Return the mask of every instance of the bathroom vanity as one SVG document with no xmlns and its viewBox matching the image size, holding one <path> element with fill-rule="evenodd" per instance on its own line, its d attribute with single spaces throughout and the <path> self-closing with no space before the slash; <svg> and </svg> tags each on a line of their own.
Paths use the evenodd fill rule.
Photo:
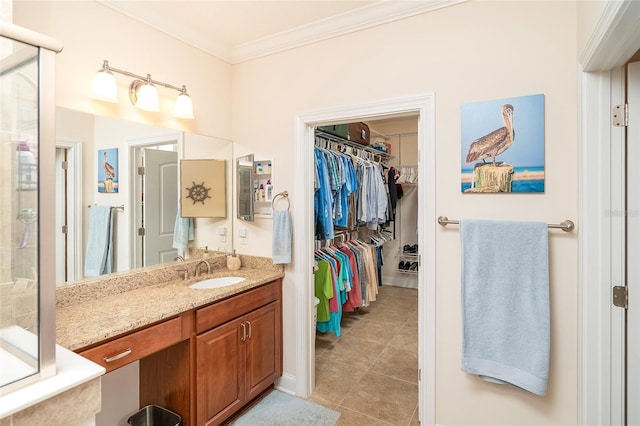
<svg viewBox="0 0 640 426">
<path fill-rule="evenodd" d="M 57 316 L 58 343 L 103 366 L 108 372 L 135 361 L 140 361 L 140 407 L 153 403 L 181 414 L 184 425 L 217 425 L 228 419 L 276 381 L 282 375 L 282 284 L 283 270 L 280 265 L 272 265 L 270 259 L 243 257 L 243 268 L 232 272 L 222 266 L 225 256 L 211 260 L 215 268 L 204 278 L 236 275 L 245 278 L 242 282 L 217 289 L 193 289 L 188 286 L 198 279 L 183 280 L 175 274 L 175 265 L 153 268 L 144 272 L 116 275 L 111 283 L 86 283 L 59 288 Z M 185 265 L 191 270 L 197 260 Z"/>
</svg>

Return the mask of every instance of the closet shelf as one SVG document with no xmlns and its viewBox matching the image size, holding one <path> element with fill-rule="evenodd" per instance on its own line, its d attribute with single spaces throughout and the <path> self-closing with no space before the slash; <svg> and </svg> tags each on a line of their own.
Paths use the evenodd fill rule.
<svg viewBox="0 0 640 426">
<path fill-rule="evenodd" d="M 419 256 L 419 254 L 417 253 L 401 253 L 400 252 L 399 257 L 404 258 L 402 257 L 409 259 L 413 259 L 417 260 Z"/>
<path fill-rule="evenodd" d="M 385 163 L 396 157 L 390 155 L 386 153 L 364 145 L 359 144 L 332 134 L 316 129 L 315 132 L 315 136 L 323 139 L 341 144 L 375 157 L 376 156 L 380 158 L 382 163 L 383 161 Z"/>
</svg>

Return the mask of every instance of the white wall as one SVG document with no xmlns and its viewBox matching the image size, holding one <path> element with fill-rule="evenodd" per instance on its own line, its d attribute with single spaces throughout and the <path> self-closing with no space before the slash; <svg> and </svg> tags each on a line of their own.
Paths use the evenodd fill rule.
<svg viewBox="0 0 640 426">
<path fill-rule="evenodd" d="M 557 222 L 578 217 L 577 200 L 577 5 L 572 2 L 471 2 L 236 65 L 233 71 L 233 135 L 236 155 L 252 152 L 259 156 L 270 155 L 277 166 L 276 193 L 288 189 L 292 201 L 296 199 L 294 183 L 294 116 L 299 113 L 434 91 L 436 102 L 437 199 L 436 214 L 452 218 L 469 217 Z M 506 425 L 530 424 L 543 425 L 573 424 L 577 423 L 577 235 L 551 231 L 550 250 L 552 321 L 552 342 L 549 393 L 543 398 L 515 389 L 483 382 L 460 371 L 461 330 L 459 236 L 455 226 L 437 231 L 436 422 L 445 425 L 479 424 Z M 460 107 L 462 103 L 534 94 L 545 94 L 546 160 L 546 190 L 545 194 L 478 195 L 460 194 Z M 284 284 L 285 373 L 295 376 L 296 342 L 292 340 L 295 287 L 309 284 L 294 282 L 292 265 L 288 266 Z M 271 255 L 270 223 L 257 222 L 248 226 L 250 245 L 241 247 L 252 254 Z"/>
</svg>

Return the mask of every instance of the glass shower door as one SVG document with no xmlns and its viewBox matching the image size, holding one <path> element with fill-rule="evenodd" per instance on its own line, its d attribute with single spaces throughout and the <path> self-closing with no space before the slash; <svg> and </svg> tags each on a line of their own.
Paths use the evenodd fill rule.
<svg viewBox="0 0 640 426">
<path fill-rule="evenodd" d="M 40 248 L 46 239 L 40 231 L 45 228 L 38 212 L 43 211 L 42 196 L 43 187 L 39 185 L 39 176 L 43 176 L 42 160 L 53 161 L 42 156 L 43 133 L 47 132 L 46 118 L 44 128 L 41 119 L 41 110 L 52 98 L 42 92 L 40 84 L 44 67 L 42 63 L 42 49 L 10 38 L 0 37 L 0 315 L 0 394 L 5 394 L 23 385 L 55 373 L 55 358 L 52 354 L 55 340 L 55 310 L 51 316 L 51 292 L 46 288 L 50 279 L 41 279 L 48 269 L 47 262 L 55 253 L 41 253 Z M 50 336 L 48 343 L 42 340 L 44 330 Z M 45 63 L 54 64 L 46 59 Z"/>
</svg>

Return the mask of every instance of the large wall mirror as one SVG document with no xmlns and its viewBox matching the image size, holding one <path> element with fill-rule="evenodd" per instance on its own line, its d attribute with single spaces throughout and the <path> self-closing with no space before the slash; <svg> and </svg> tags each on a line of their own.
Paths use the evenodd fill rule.
<svg viewBox="0 0 640 426">
<path fill-rule="evenodd" d="M 60 284 L 85 278 L 86 255 L 89 230 L 95 223 L 96 212 L 109 208 L 113 217 L 113 272 L 120 272 L 170 261 L 177 255 L 186 254 L 173 247 L 173 235 L 179 208 L 179 165 L 181 159 L 216 159 L 226 161 L 226 193 L 220 196 L 225 198 L 227 213 L 223 218 L 194 218 L 193 223 L 193 240 L 189 246 L 228 253 L 232 250 L 232 194 L 233 146 L 232 141 L 79 112 L 59 107 L 56 111 L 56 282 Z M 91 208 L 98 207 L 92 215 Z"/>
</svg>

